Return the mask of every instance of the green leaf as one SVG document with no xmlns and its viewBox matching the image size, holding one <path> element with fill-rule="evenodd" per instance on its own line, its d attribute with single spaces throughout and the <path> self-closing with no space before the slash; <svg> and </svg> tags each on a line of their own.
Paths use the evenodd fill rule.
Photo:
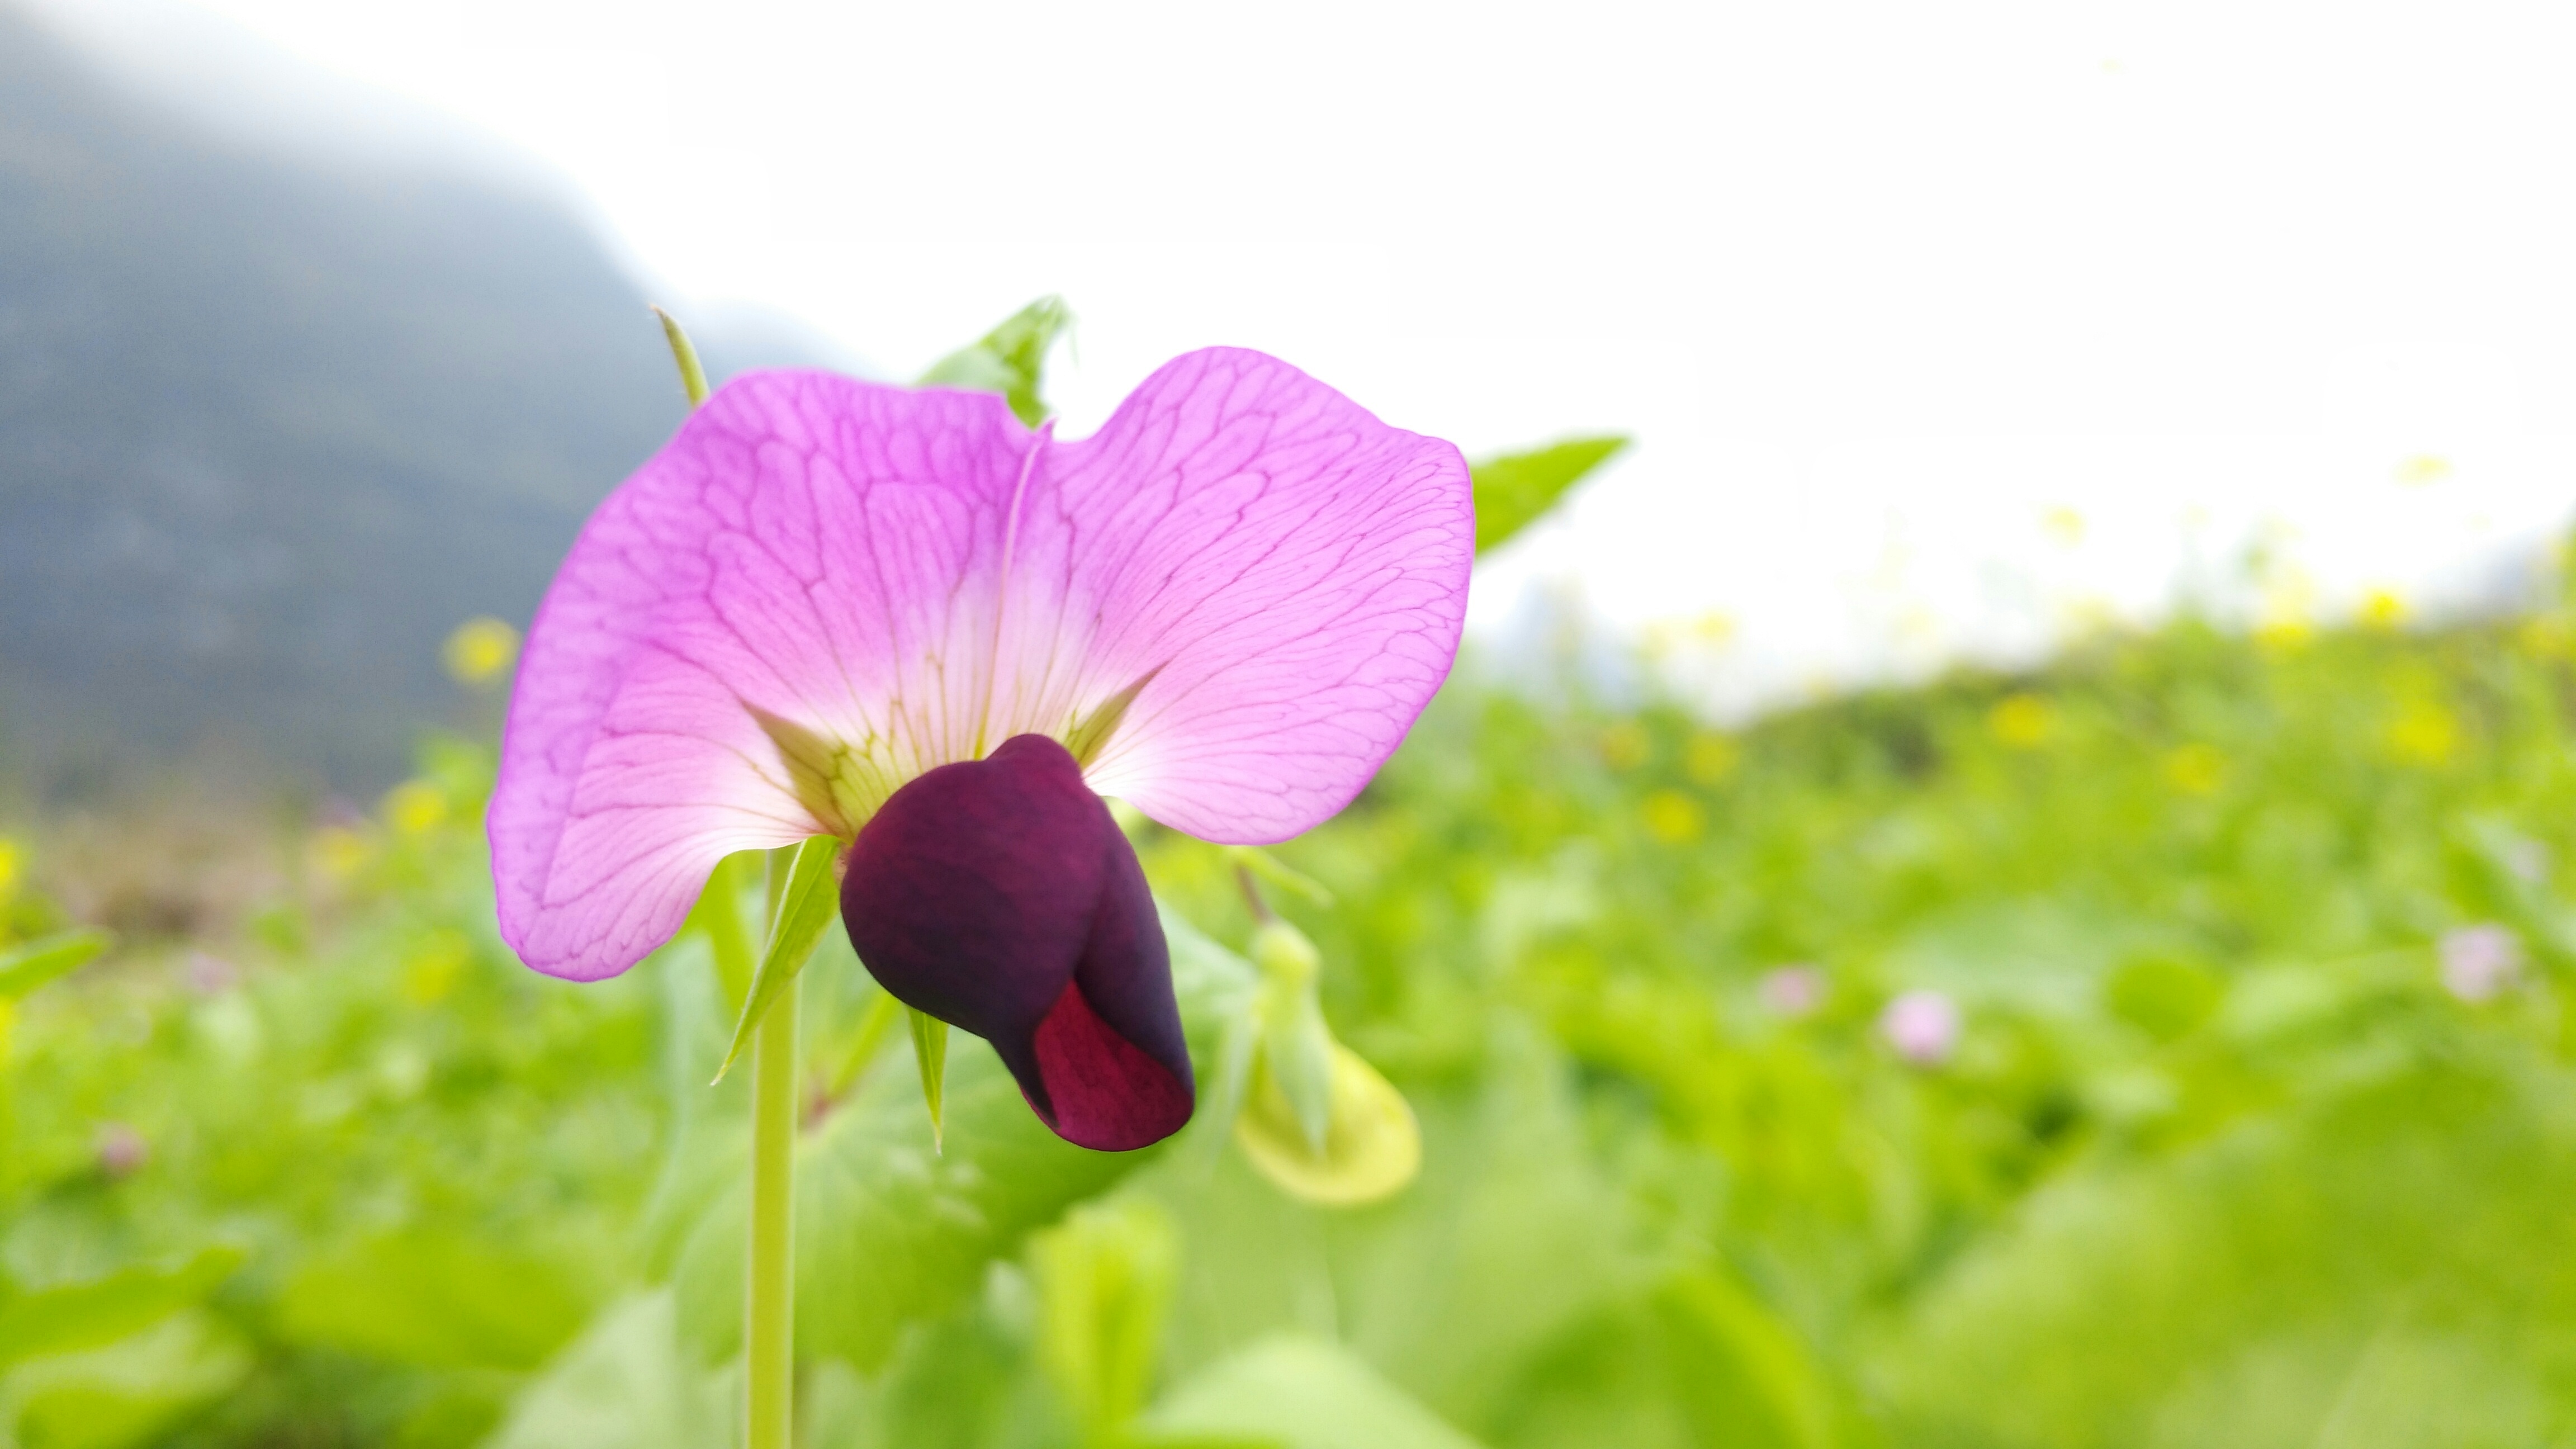
<svg viewBox="0 0 2576 1449">
<path fill-rule="evenodd" d="M 21 1000 L 34 990 L 72 972 L 107 950 L 114 940 L 109 933 L 94 929 L 77 929 L 50 936 L 0 953 L 0 1001 Z"/>
<path fill-rule="evenodd" d="M 801 971 L 838 912 L 839 896 L 834 866 L 843 843 L 838 836 L 812 836 L 796 848 L 776 905 L 776 917 L 730 1045 L 716 1078 L 719 1082 L 742 1053 L 779 991 Z"/>
<path fill-rule="evenodd" d="M 588 1308 L 581 1295 L 546 1257 L 429 1231 L 410 1231 L 359 1241 L 312 1260 L 290 1278 L 277 1300 L 278 1333 L 292 1341 L 425 1368 L 527 1370 L 539 1365 L 579 1330 Z"/>
<path fill-rule="evenodd" d="M 953 1311 L 973 1298 L 993 1261 L 1016 1254 L 1027 1234 L 1118 1181 L 1157 1153 L 1096 1153 L 1067 1144 L 1044 1128 L 994 1054 L 981 1048 L 959 1053 L 949 1062 L 943 1113 L 954 1138 L 937 1154 L 922 1139 L 916 1086 L 899 1072 L 874 1073 L 803 1142 L 798 1161 L 798 1345 L 801 1356 L 838 1355 L 873 1373 L 909 1325 Z M 738 1182 L 698 1222 L 674 1272 L 685 1337 L 702 1363 L 721 1362 L 740 1351 L 745 1193 Z"/>
<path fill-rule="evenodd" d="M 1144 1444 L 1167 1444 L 1177 1440 L 1274 1444 L 1283 1449 L 1475 1449 L 1475 1442 L 1386 1380 L 1345 1348 L 1284 1334 L 1256 1344 L 1198 1374 L 1166 1397 L 1141 1422 Z"/>
<path fill-rule="evenodd" d="M 1748 1449 L 1830 1449 L 1836 1440 L 1832 1390 L 1804 1344 L 1775 1314 L 1730 1282 L 1710 1271 L 1676 1273 L 1654 1297 L 1671 1365 L 1670 1378 L 1676 1398 L 1703 1443 L 1741 1445 Z"/>
<path fill-rule="evenodd" d="M 1 1406 L 15 1423 L 0 1421 L 0 1435 L 27 1449 L 132 1449 L 162 1441 L 188 1416 L 237 1387 L 253 1368 L 253 1355 L 210 1314 L 188 1311 L 170 1317 L 146 1331 L 101 1348 L 34 1359 L 9 1374 Z"/>
<path fill-rule="evenodd" d="M 56 1286 L 0 1300 L 0 1366 L 36 1356 L 80 1351 L 113 1343 L 201 1302 L 239 1267 L 245 1255 L 234 1247 L 213 1247 L 176 1266 L 130 1268 L 98 1279 Z"/>
<path fill-rule="evenodd" d="M 1112 1442 L 1143 1409 L 1154 1380 L 1178 1270 L 1180 1242 L 1170 1215 L 1151 1201 L 1133 1198 L 1075 1209 L 1062 1225 L 1033 1236 L 1028 1254 L 1039 1288 L 1038 1352 L 1041 1364 L 1094 1443 Z"/>
<path fill-rule="evenodd" d="M 934 1151 L 944 1151 L 944 1089 L 950 1024 L 907 1006 L 910 1035 L 923 1096 L 932 1127 Z"/>
<path fill-rule="evenodd" d="M 1575 439 L 1532 451 L 1489 458 L 1471 465 L 1476 517 L 1476 550 L 1481 554 L 1502 544 L 1549 510 L 1570 487 L 1630 442 L 1625 436 L 1600 436 Z"/>
<path fill-rule="evenodd" d="M 680 1351 L 672 1295 L 666 1290 L 625 1300 L 605 1311 L 513 1404 L 499 1432 L 486 1442 L 490 1449 L 696 1449 L 732 1442 L 740 1424 L 732 1421 L 734 1393 L 726 1393 L 725 1376 L 688 1362 Z"/>
<path fill-rule="evenodd" d="M 1071 325 L 1072 315 L 1060 297 L 1047 296 L 1029 304 L 975 343 L 939 361 L 922 375 L 918 384 L 1002 393 L 1021 422 L 1036 428 L 1050 413 L 1041 396 L 1045 358 L 1056 340 Z"/>
</svg>

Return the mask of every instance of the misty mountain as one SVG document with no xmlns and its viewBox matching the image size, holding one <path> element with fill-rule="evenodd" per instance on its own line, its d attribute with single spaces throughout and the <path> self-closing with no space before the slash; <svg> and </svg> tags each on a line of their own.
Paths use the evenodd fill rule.
<svg viewBox="0 0 2576 1449">
<path fill-rule="evenodd" d="M 685 407 L 645 298 L 571 206 L 526 181 L 402 156 L 380 164 L 254 144 L 134 92 L 29 17 L 0 5 L 0 760 L 67 778 L 216 743 L 354 788 L 375 785 L 400 768 L 416 729 L 456 707 L 436 654 L 446 631 L 476 613 L 524 622 L 586 511 L 676 427 Z M 819 346 L 775 324 L 701 336 L 713 370 L 818 360 Z"/>
</svg>

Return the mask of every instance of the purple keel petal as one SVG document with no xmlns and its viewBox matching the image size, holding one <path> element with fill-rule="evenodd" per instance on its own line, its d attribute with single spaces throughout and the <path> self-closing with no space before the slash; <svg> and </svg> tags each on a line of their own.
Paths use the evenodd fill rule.
<svg viewBox="0 0 2576 1449">
<path fill-rule="evenodd" d="M 1039 735 L 1008 739 L 989 759 L 941 766 L 904 785 L 860 831 L 847 859 L 842 906 L 851 941 L 868 970 L 899 1000 L 990 1041 L 1049 1127 L 1080 1145 L 1111 1151 L 1143 1147 L 1177 1130 L 1191 1115 L 1193 1080 L 1172 988 L 1166 944 L 1135 854 L 1063 745 Z"/>
<path fill-rule="evenodd" d="M 1217 348 L 1180 357 L 1140 386 L 1096 437 L 1044 450 L 1017 515 L 1001 662 L 1020 719 L 1045 720 L 1050 689 L 1091 703 L 1148 680 L 1088 772 L 1095 789 L 1127 798 L 1162 822 L 1215 842 L 1269 842 L 1306 830 L 1344 806 L 1391 753 L 1451 668 L 1462 624 L 1474 541 L 1469 471 L 1454 446 L 1387 426 L 1330 388 L 1262 353 Z"/>
<path fill-rule="evenodd" d="M 1078 978 L 1066 988 L 1035 1034 L 1033 1052 L 1045 1094 L 1027 1093 L 1032 1105 L 1060 1136 L 1079 1145 L 1103 1151 L 1133 1150 L 1158 1142 L 1186 1125 L 1194 1108 L 1192 1081 L 1120 1034 L 1093 1009 Z"/>
<path fill-rule="evenodd" d="M 673 934 L 717 859 L 734 850 L 784 845 L 833 827 L 755 711 L 849 749 L 836 777 L 865 809 L 926 766 L 966 754 L 984 713 L 1005 517 L 1033 438 L 994 396 L 878 387 L 826 374 L 775 372 L 737 379 L 697 411 L 667 447 L 608 497 L 583 530 L 535 619 L 510 711 L 489 822 L 502 933 L 531 967 L 585 980 L 620 972 Z"/>
</svg>

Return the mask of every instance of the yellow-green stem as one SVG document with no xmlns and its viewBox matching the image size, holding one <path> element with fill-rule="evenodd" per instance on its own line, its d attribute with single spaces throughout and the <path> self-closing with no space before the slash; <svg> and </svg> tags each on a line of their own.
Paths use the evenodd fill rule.
<svg viewBox="0 0 2576 1449">
<path fill-rule="evenodd" d="M 792 1428 L 794 1284 L 793 1170 L 798 1125 L 798 1006 L 801 982 L 792 978 L 781 990 L 757 1027 L 753 1047 L 753 1129 L 746 1339 L 746 1449 L 790 1449 Z"/>
</svg>

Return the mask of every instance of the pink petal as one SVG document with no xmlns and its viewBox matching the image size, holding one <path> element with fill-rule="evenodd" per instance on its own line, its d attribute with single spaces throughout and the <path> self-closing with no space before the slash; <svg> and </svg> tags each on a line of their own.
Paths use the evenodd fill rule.
<svg viewBox="0 0 2576 1449">
<path fill-rule="evenodd" d="M 880 798 L 970 740 L 984 712 L 1004 517 L 1033 439 L 996 396 L 880 387 L 820 373 L 763 373 L 735 380 L 692 416 L 670 445 L 609 496 L 583 530 L 538 613 L 518 675 L 489 822 L 502 933 L 533 968 L 585 980 L 622 971 L 675 933 L 716 861 L 732 851 L 789 844 L 824 830 L 789 787 L 778 751 L 746 705 L 862 747 Z"/>
<path fill-rule="evenodd" d="M 1397 745 L 1451 668 L 1462 625 L 1474 542 L 1468 467 L 1453 445 L 1387 426 L 1340 394 L 1276 359 L 1240 349 L 1209 349 L 1176 359 L 1145 381 L 1095 437 L 1045 450 L 1018 511 L 1002 657 L 1002 689 L 1022 727 L 1048 729 L 1151 675 L 1086 776 L 1101 793 L 1123 796 L 1163 823 L 1216 842 L 1274 842 L 1308 829 L 1347 805 Z"/>
<path fill-rule="evenodd" d="M 1463 617 L 1473 527 L 1467 468 L 1452 446 L 1391 428 L 1297 370 L 1256 353 L 1218 349 L 1179 358 L 1146 382 L 1095 438 L 1055 447 L 1020 426 L 997 396 L 884 388 L 817 373 L 752 374 L 719 391 L 587 524 L 531 628 L 489 821 L 503 934 L 533 967 L 580 980 L 616 973 L 670 938 L 718 858 L 856 824 L 908 779 L 1026 732 L 1067 740 L 1122 692 L 1137 691 L 1086 778 L 1177 827 L 1216 841 L 1275 841 L 1314 825 L 1347 803 L 1391 751 L 1449 670 Z M 800 801 L 762 714 L 851 752 L 842 779 L 859 798 L 830 823 Z"/>
</svg>

